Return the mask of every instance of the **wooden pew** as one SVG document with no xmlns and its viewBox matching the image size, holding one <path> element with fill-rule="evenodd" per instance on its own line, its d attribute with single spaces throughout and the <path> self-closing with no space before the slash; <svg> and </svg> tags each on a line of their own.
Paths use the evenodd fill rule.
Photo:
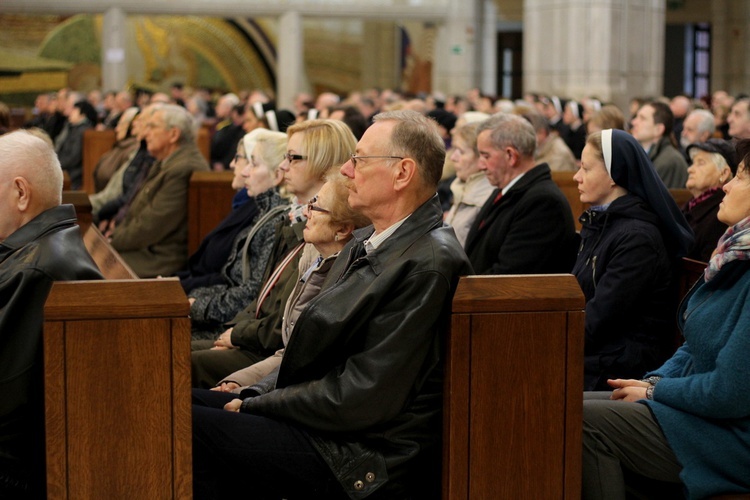
<svg viewBox="0 0 750 500">
<path fill-rule="evenodd" d="M 188 301 L 177 279 L 139 280 L 93 224 L 83 234 L 87 248 L 107 279 L 100 281 L 57 282 L 53 286 L 45 306 L 43 345 L 45 368 L 44 380 L 47 476 L 47 499 L 107 498 L 152 499 L 192 499 L 190 368 L 190 326 Z"/>
<path fill-rule="evenodd" d="M 523 276 L 473 276 L 461 278 L 454 298 L 446 368 L 444 412 L 443 500 L 463 500 L 485 498 L 521 498 L 578 500 L 580 496 L 583 375 L 584 297 L 574 275 L 527 275 Z"/>
<path fill-rule="evenodd" d="M 231 201 L 236 192 L 231 186 L 233 171 L 216 172 L 212 171 L 193 172 L 190 180 L 188 196 L 188 254 L 192 255 L 198 248 L 203 238 L 221 222 L 231 212 Z"/>
<path fill-rule="evenodd" d="M 79 225 L 83 234 L 89 226 L 93 221 L 92 207 L 87 193 L 83 191 L 76 191 L 64 190 L 62 193 L 62 204 L 72 204 L 75 209 Z"/>
<path fill-rule="evenodd" d="M 83 234 L 84 245 L 98 266 L 105 279 L 110 280 L 135 280 L 139 278 L 136 274 L 119 254 L 113 250 L 107 239 L 94 224 L 90 224 Z"/>
<path fill-rule="evenodd" d="M 94 176 L 94 171 L 99 160 L 104 154 L 111 150 L 116 140 L 114 130 L 106 130 L 100 131 L 93 129 L 89 129 L 84 132 L 83 145 L 82 168 L 82 190 L 89 194 L 95 193 Z"/>
<path fill-rule="evenodd" d="M 149 499 L 159 498 L 186 499 L 192 497 L 190 374 L 190 325 L 187 301 L 177 279 L 61 282 L 54 284 L 45 307 L 44 335 L 47 484 L 48 499 L 112 498 Z"/>
<path fill-rule="evenodd" d="M 588 209 L 590 205 L 580 201 L 580 195 L 577 182 L 573 180 L 574 172 L 565 171 L 561 172 L 553 172 L 551 177 L 566 198 L 570 206 L 577 231 L 580 231 L 581 225 L 578 219 L 584 211 Z"/>
<path fill-rule="evenodd" d="M 680 208 L 691 199 L 693 198 L 692 193 L 686 189 L 669 189 L 669 191 L 676 203 Z"/>
</svg>

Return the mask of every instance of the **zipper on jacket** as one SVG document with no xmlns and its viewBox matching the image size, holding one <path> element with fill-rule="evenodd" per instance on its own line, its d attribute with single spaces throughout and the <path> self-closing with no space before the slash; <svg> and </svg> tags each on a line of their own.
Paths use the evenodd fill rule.
<svg viewBox="0 0 750 500">
<path fill-rule="evenodd" d="M 591 263 L 592 269 L 592 279 L 594 286 L 595 291 L 597 287 L 596 274 L 596 263 L 597 257 L 598 256 L 594 255 Z"/>
</svg>

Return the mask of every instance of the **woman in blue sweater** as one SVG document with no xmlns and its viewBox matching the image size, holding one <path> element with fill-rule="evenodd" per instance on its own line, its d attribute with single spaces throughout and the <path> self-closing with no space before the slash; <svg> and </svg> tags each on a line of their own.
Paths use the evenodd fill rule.
<svg viewBox="0 0 750 500">
<path fill-rule="evenodd" d="M 661 367 L 646 375 L 643 380 L 609 380 L 613 393 L 587 393 L 584 402 L 583 469 L 583 499 L 624 499 L 627 479 L 642 476 L 660 481 L 682 483 L 689 498 L 706 498 L 717 495 L 750 493 L 750 391 L 746 388 L 750 375 L 750 231 L 750 140 L 743 140 L 737 145 L 738 157 L 743 159 L 738 168 L 738 176 L 724 186 L 725 197 L 719 208 L 718 219 L 730 226 L 721 238 L 704 274 L 684 300 L 679 311 L 679 320 L 685 339 L 684 345 Z"/>
</svg>

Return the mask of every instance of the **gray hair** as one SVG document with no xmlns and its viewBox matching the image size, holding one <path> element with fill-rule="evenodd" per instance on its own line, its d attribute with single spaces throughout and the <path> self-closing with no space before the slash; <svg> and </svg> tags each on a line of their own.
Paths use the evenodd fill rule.
<svg viewBox="0 0 750 500">
<path fill-rule="evenodd" d="M 425 184 L 432 189 L 436 187 L 441 178 L 445 156 L 445 143 L 438 133 L 436 123 L 422 114 L 412 110 L 396 110 L 377 114 L 372 122 L 393 121 L 398 122 L 392 132 L 389 155 L 409 157 L 415 161 Z"/>
<path fill-rule="evenodd" d="M 45 209 L 59 205 L 61 201 L 63 182 L 63 174 L 59 160 L 54 149 L 49 143 L 37 136 L 26 131 L 20 130 L 0 136 L 0 177 L 4 180 L 19 176 L 24 177 L 41 200 L 40 205 Z"/>
<path fill-rule="evenodd" d="M 266 129 L 257 129 L 251 132 L 256 132 L 254 136 L 255 145 L 254 148 L 260 148 L 260 159 L 268 168 L 270 172 L 275 173 L 281 162 L 281 159 L 286 152 L 287 146 L 287 133 L 271 131 Z M 250 157 L 253 155 L 253 151 L 245 151 L 246 156 Z"/>
<path fill-rule="evenodd" d="M 519 152 L 522 157 L 529 157 L 533 158 L 537 147 L 536 134 L 533 126 L 525 119 L 519 116 L 505 113 L 497 113 L 480 124 L 477 131 L 477 136 L 486 130 L 491 130 L 490 139 L 495 148 L 502 149 L 509 146 L 514 148 Z"/>
<path fill-rule="evenodd" d="M 688 116 L 695 115 L 699 117 L 699 120 L 697 128 L 700 133 L 708 133 L 710 137 L 715 131 L 715 126 L 714 115 L 710 111 L 703 109 L 698 109 L 691 112 Z"/>
<path fill-rule="evenodd" d="M 172 104 L 156 104 L 151 114 L 158 112 L 162 112 L 166 129 L 177 128 L 180 132 L 180 136 L 178 143 L 182 145 L 190 143 L 195 143 L 196 129 L 196 125 L 192 117 L 188 111 L 181 106 Z"/>
</svg>

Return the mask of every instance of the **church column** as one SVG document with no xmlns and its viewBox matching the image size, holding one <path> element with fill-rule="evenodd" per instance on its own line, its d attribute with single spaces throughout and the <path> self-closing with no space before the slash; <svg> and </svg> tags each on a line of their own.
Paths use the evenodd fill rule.
<svg viewBox="0 0 750 500">
<path fill-rule="evenodd" d="M 524 92 L 543 92 L 578 99 L 588 95 L 594 95 L 605 101 L 611 101 L 624 109 L 632 96 L 655 95 L 662 94 L 665 23 L 665 0 L 570 0 L 563 2 L 556 0 L 524 0 Z"/>
<path fill-rule="evenodd" d="M 103 16 L 102 37 L 102 49 L 101 72 L 102 89 L 106 91 L 118 91 L 125 90 L 128 82 L 128 74 L 126 56 L 126 39 L 127 17 L 122 9 L 114 7 L 107 10 Z"/>
<path fill-rule="evenodd" d="M 733 95 L 740 93 L 746 93 L 750 87 L 750 34 L 746 31 L 750 21 L 750 6 L 746 0 L 716 0 L 711 2 L 712 14 L 711 34 L 712 38 L 711 63 L 711 91 L 724 90 Z"/>
<path fill-rule="evenodd" d="M 483 11 L 478 17 L 482 26 L 481 47 L 479 65 L 481 78 L 480 85 L 481 90 L 490 95 L 496 95 L 498 92 L 498 55 L 497 50 L 498 40 L 496 23 L 497 15 L 497 11 L 494 0 L 482 0 Z"/>
<path fill-rule="evenodd" d="M 278 109 L 293 109 L 293 103 L 295 94 L 304 90 L 305 75 L 303 41 L 304 33 L 302 18 L 297 11 L 288 11 L 280 17 L 278 43 L 278 55 L 276 69 L 277 94 L 276 99 Z"/>
<path fill-rule="evenodd" d="M 463 94 L 469 89 L 479 85 L 479 70 L 477 62 L 476 47 L 479 28 L 476 14 L 477 8 L 477 3 L 484 0 L 449 0 L 448 13 L 443 24 L 439 28 L 435 50 L 432 81 L 434 91 L 441 91 L 447 95 L 456 94 Z"/>
</svg>

